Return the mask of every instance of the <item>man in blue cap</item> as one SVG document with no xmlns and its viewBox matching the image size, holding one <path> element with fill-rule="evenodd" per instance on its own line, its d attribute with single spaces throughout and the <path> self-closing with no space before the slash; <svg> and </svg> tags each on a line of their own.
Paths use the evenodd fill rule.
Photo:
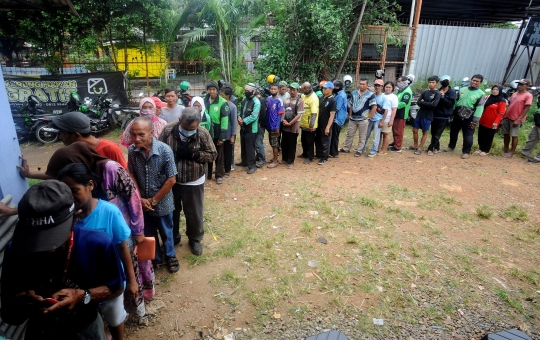
<svg viewBox="0 0 540 340">
<path fill-rule="evenodd" d="M 323 165 L 328 162 L 328 158 L 329 154 L 332 135 L 332 125 L 334 121 L 334 118 L 336 111 L 337 104 L 333 94 L 334 85 L 330 80 L 324 84 L 322 89 L 323 97 L 319 104 L 319 110 L 317 134 L 317 151 L 321 150 L 321 157 L 317 165 Z"/>
</svg>

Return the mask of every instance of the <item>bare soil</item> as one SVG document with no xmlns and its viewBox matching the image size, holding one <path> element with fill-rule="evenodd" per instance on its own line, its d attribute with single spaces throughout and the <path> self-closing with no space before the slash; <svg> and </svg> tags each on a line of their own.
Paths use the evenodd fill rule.
<svg viewBox="0 0 540 340">
<path fill-rule="evenodd" d="M 238 224 L 262 235 L 275 231 L 282 241 L 272 243 L 269 251 L 282 268 L 275 269 L 267 262 L 248 261 L 255 256 L 250 248 L 242 249 L 233 256 L 208 257 L 208 261 L 194 264 L 185 237 L 177 249 L 181 267 L 180 273 L 170 275 L 161 267 L 157 272 L 156 300 L 149 304 L 151 315 L 141 325 L 131 324 L 126 329 L 127 339 L 211 339 L 222 339 L 226 332 L 246 332 L 254 338 L 279 339 L 278 335 L 264 334 L 263 329 L 270 319 L 295 320 L 294 310 L 302 306 L 317 313 L 337 313 L 338 308 L 349 307 L 360 315 L 369 315 L 369 311 L 385 302 L 382 292 L 358 292 L 346 297 L 336 297 L 324 283 L 328 281 L 314 270 L 316 276 L 303 278 L 301 285 L 310 285 L 305 294 L 290 286 L 294 293 L 288 298 L 283 298 L 267 312 L 231 285 L 222 285 L 218 279 L 227 269 L 251 283 L 245 286 L 255 291 L 279 279 L 279 273 L 295 273 L 299 264 L 324 253 L 328 264 L 355 266 L 355 243 L 346 241 L 341 231 L 333 231 L 332 226 L 359 208 L 351 203 L 354 197 L 373 197 L 384 206 L 373 210 L 374 229 L 359 229 L 350 225 L 349 237 L 379 242 L 380 232 L 386 232 L 400 243 L 398 252 L 404 259 L 424 243 L 430 244 L 429 252 L 436 263 L 428 275 L 417 275 L 412 283 L 429 285 L 429 279 L 443 274 L 475 291 L 479 285 L 489 286 L 487 282 L 470 282 L 472 276 L 465 271 L 452 270 L 453 261 L 443 249 L 473 249 L 470 255 L 472 270 L 495 286 L 500 285 L 490 278 L 497 278 L 513 289 L 523 289 L 530 295 L 534 295 L 539 283 L 524 282 L 509 274 L 514 267 L 522 273 L 538 270 L 538 240 L 530 240 L 531 228 L 539 227 L 540 173 L 538 166 L 518 156 L 512 158 L 471 156 L 467 161 L 460 158 L 461 152 L 415 155 L 411 151 L 372 158 L 354 157 L 354 153 L 344 154 L 322 166 L 314 162 L 306 166 L 299 158 L 290 171 L 283 165 L 270 169 L 264 168 L 251 175 L 246 174 L 246 168 L 237 167 L 223 185 L 207 181 L 205 215 L 207 231 L 203 244 L 205 255 L 217 254 L 218 249 L 232 240 Z M 27 145 L 21 149 L 32 169 L 41 168 L 43 172 L 51 155 L 60 145 L 50 146 Z M 528 211 L 528 220 L 522 223 L 496 216 L 512 203 Z M 500 313 L 517 324 L 522 321 L 530 328 L 538 330 L 538 319 L 528 319 L 511 308 L 500 306 Z M 494 217 L 486 222 L 477 222 L 476 209 L 480 204 L 493 207 Z M 412 218 L 395 218 L 391 224 L 385 219 L 390 207 L 415 214 Z M 319 206 L 298 207 L 306 196 L 301 196 L 304 189 L 313 191 Z M 424 207 L 438 196 L 455 198 L 460 204 L 443 203 L 432 209 Z M 363 275 L 356 278 L 356 285 L 382 285 L 385 291 L 392 288 Z M 409 193 L 403 196 L 390 194 L 389 188 L 406 188 Z M 296 246 L 309 246 L 298 261 L 294 256 Z M 538 317 L 538 309 L 522 301 L 527 312 Z M 237 303 L 226 302 L 221 296 L 238 297 Z M 315 241 L 318 235 L 328 239 L 327 246 Z M 492 249 L 496 249 L 497 262 L 490 260 Z M 451 205 L 454 217 L 442 211 Z M 316 228 L 310 233 L 305 231 L 307 223 Z M 398 259 L 389 262 L 385 270 L 392 272 L 390 268 Z M 237 144 L 234 156 L 239 160 L 240 150 Z M 299 271 L 311 272 L 309 267 Z M 429 234 L 429 227 L 437 233 Z M 453 330 L 459 335 L 459 326 Z M 326 206 L 329 214 L 322 213 Z M 267 147 L 267 160 L 271 154 Z M 311 214 L 316 211 L 319 218 Z"/>
</svg>

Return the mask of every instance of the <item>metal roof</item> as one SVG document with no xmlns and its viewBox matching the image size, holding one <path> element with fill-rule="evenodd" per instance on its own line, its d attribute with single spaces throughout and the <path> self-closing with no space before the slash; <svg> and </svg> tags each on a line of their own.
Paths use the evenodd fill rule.
<svg viewBox="0 0 540 340">
<path fill-rule="evenodd" d="M 31 10 L 50 11 L 57 10 L 64 11 L 68 11 L 75 15 L 78 15 L 70 0 L 0 0 L 0 11 L 23 10 Z"/>
<path fill-rule="evenodd" d="M 425 23 L 428 21 L 465 22 L 486 23 L 497 23 L 513 21 L 519 21 L 527 17 L 540 15 L 540 0 L 461 0 L 423 0 L 420 17 L 420 22 Z M 403 8 L 400 12 L 399 17 L 408 21 L 412 5 L 413 0 L 395 0 Z M 530 5 L 529 11 L 526 10 Z"/>
</svg>

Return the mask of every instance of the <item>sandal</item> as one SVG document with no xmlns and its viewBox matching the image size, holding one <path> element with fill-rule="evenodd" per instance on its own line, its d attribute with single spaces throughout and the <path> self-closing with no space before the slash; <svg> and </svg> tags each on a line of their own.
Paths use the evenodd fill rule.
<svg viewBox="0 0 540 340">
<path fill-rule="evenodd" d="M 411 145 L 411 146 L 408 147 L 408 150 L 417 150 L 417 147 L 415 147 Z"/>
<path fill-rule="evenodd" d="M 179 271 L 180 267 L 178 260 L 176 257 L 169 257 L 171 258 L 167 258 L 167 268 L 170 273 L 174 273 Z"/>
<path fill-rule="evenodd" d="M 422 150 L 420 149 L 415 149 L 417 150 L 413 153 L 416 155 L 420 155 L 422 152 Z"/>
</svg>

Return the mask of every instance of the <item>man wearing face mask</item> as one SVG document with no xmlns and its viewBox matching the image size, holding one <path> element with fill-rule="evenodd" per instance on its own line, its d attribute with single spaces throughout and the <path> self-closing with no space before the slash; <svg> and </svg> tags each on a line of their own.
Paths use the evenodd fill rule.
<svg viewBox="0 0 540 340">
<path fill-rule="evenodd" d="M 217 152 L 215 175 L 217 184 L 221 184 L 225 172 L 224 167 L 224 142 L 227 140 L 226 135 L 229 124 L 230 109 L 226 100 L 219 95 L 218 86 L 217 82 L 212 80 L 207 84 L 206 88 L 208 93 L 204 100 L 205 109 L 211 118 L 214 135 L 212 136 Z M 212 176 L 212 169 L 209 168 L 208 176 L 210 180 Z"/>
<path fill-rule="evenodd" d="M 261 108 L 261 104 L 258 98 L 255 96 L 256 92 L 256 85 L 252 83 L 248 83 L 245 87 L 244 98 L 241 105 L 241 110 L 237 118 L 239 124 L 241 128 L 241 162 L 235 164 L 238 166 L 247 166 L 248 168 L 247 174 L 252 174 L 256 171 L 255 156 L 255 146 L 257 135 L 259 128 L 259 113 Z"/>
<path fill-rule="evenodd" d="M 164 129 L 159 140 L 169 145 L 173 151 L 178 172 L 176 182 L 172 190 L 174 197 L 175 209 L 173 213 L 173 232 L 175 240 L 180 240 L 180 212 L 184 211 L 186 222 L 186 232 L 191 250 L 194 255 L 202 255 L 202 248 L 201 241 L 204 235 L 203 214 L 205 171 L 208 163 L 212 163 L 217 158 L 217 152 L 212 139 L 208 131 L 199 125 L 201 117 L 200 112 L 192 107 L 187 107 L 183 112 L 178 122 L 168 124 Z"/>
<path fill-rule="evenodd" d="M 398 79 L 397 85 L 398 91 L 398 105 L 392 128 L 392 132 L 394 141 L 390 146 L 390 151 L 399 153 L 402 152 L 402 143 L 403 139 L 406 120 L 408 119 L 411 104 L 413 96 L 410 86 L 414 79 L 412 75 L 402 76 Z"/>
<path fill-rule="evenodd" d="M 339 154 L 338 150 L 339 148 L 339 136 L 341 129 L 345 122 L 348 113 L 348 109 L 347 96 L 343 88 L 343 84 L 340 80 L 336 80 L 333 84 L 334 84 L 333 94 L 334 94 L 336 102 L 336 111 L 333 122 L 332 127 L 332 135 L 330 149 L 329 153 L 329 157 L 333 158 L 337 158 Z"/>
</svg>

